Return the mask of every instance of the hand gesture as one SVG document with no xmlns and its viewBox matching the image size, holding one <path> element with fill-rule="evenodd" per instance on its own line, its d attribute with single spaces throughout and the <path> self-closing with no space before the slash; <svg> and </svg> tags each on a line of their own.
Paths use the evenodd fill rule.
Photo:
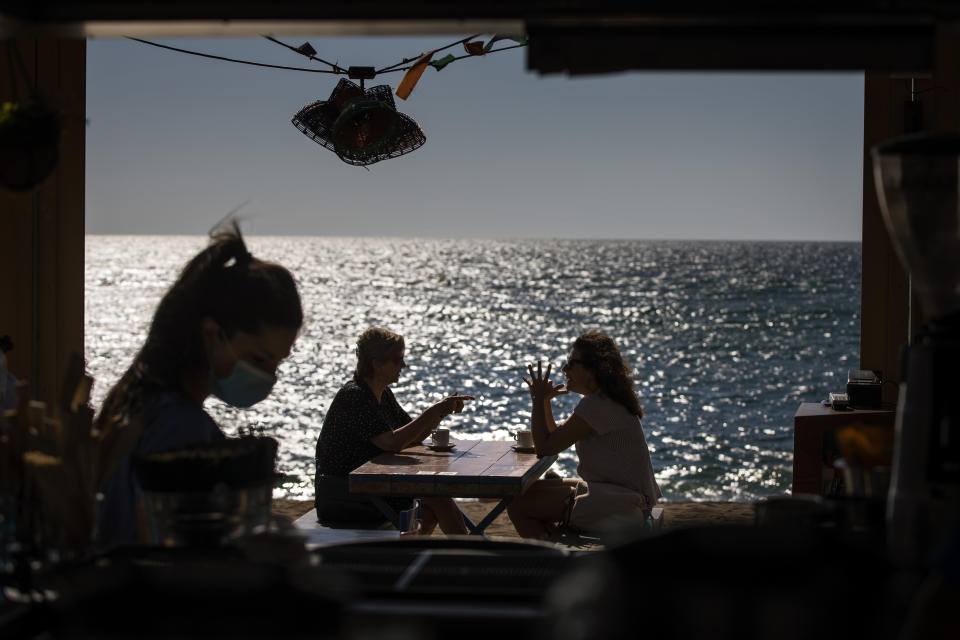
<svg viewBox="0 0 960 640">
<path fill-rule="evenodd" d="M 436 404 L 440 408 L 441 414 L 445 417 L 453 413 L 459 413 L 463 411 L 465 401 L 474 400 L 475 397 L 467 395 L 463 395 L 455 393 L 445 398 Z"/>
<path fill-rule="evenodd" d="M 523 379 L 530 388 L 531 399 L 549 400 L 556 396 L 563 395 L 568 393 L 563 384 L 555 385 L 549 378 L 552 366 L 552 364 L 548 363 L 545 373 L 542 368 L 542 362 L 538 359 L 536 372 L 535 374 L 532 365 L 528 365 L 528 370 L 530 374 L 530 379 L 524 376 Z"/>
</svg>

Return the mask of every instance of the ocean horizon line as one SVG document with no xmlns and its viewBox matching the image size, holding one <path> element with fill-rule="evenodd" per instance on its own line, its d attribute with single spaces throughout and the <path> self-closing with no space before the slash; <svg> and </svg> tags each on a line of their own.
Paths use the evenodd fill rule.
<svg viewBox="0 0 960 640">
<path fill-rule="evenodd" d="M 336 240 L 385 240 L 408 241 L 426 240 L 445 241 L 475 241 L 518 242 L 522 241 L 545 242 L 606 242 L 610 243 L 659 242 L 716 244 L 720 243 L 753 244 L 862 244 L 862 239 L 796 239 L 706 238 L 651 238 L 633 237 L 629 238 L 591 237 L 582 236 L 572 237 L 498 236 L 475 236 L 359 235 L 289 234 L 255 233 L 244 232 L 245 238 L 316 238 Z M 174 238 L 191 238 L 208 237 L 208 233 L 118 233 L 86 232 L 84 236 L 107 237 L 143 237 Z"/>
</svg>

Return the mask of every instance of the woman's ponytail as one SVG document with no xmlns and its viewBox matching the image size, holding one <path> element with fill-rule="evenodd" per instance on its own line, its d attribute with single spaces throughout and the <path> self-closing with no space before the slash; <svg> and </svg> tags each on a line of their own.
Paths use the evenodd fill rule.
<svg viewBox="0 0 960 640">
<path fill-rule="evenodd" d="M 280 265 L 260 260 L 250 255 L 237 222 L 233 222 L 216 228 L 210 232 L 211 243 L 185 265 L 177 279 L 160 300 L 151 323 L 146 340 L 131 366 L 108 396 L 103 408 L 121 409 L 129 404 L 124 397 L 133 395 L 146 384 L 168 389 L 178 387 L 181 373 L 203 369 L 208 366 L 201 330 L 201 322 L 206 316 L 214 319 L 229 337 L 239 330 L 256 334 L 265 326 L 280 327 L 298 331 L 302 324 L 303 315 L 297 286 L 290 272 Z"/>
</svg>

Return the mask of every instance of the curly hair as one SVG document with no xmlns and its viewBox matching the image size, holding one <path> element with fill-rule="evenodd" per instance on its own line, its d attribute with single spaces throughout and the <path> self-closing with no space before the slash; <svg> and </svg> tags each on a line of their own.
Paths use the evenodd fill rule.
<svg viewBox="0 0 960 640">
<path fill-rule="evenodd" d="M 634 386 L 631 369 L 627 364 L 612 338 L 600 332 L 588 332 L 577 338 L 573 346 L 579 353 L 583 366 L 593 373 L 600 388 L 610 399 L 621 405 L 632 414 L 642 418 L 643 412 Z"/>
<path fill-rule="evenodd" d="M 363 378 L 371 376 L 374 371 L 374 360 L 382 360 L 402 353 L 405 347 L 404 337 L 384 328 L 374 327 L 366 330 L 360 335 L 357 341 L 356 350 L 357 359 L 356 374 Z"/>
</svg>

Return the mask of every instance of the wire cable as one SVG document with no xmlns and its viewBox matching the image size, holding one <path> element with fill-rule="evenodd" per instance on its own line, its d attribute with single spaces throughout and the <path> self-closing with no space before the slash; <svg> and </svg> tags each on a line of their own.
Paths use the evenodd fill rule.
<svg viewBox="0 0 960 640">
<path fill-rule="evenodd" d="M 313 55 L 306 54 L 294 47 L 268 36 L 263 37 L 310 59 L 332 67 L 332 69 L 316 69 L 269 64 L 214 55 L 180 48 L 162 44 L 138 38 L 127 36 L 126 39 L 156 47 L 195 56 L 212 59 L 259 67 L 315 73 L 324 73 L 334 75 L 345 75 L 349 73 L 337 64 L 329 62 Z M 399 66 L 419 60 L 420 55 L 375 71 L 376 74 L 396 72 L 410 70 L 412 66 Z M 463 43 L 477 37 L 482 34 L 476 34 L 434 50 L 435 53 Z M 498 52 L 528 46 L 523 43 L 487 51 L 482 55 L 487 55 Z M 467 54 L 453 58 L 447 64 L 466 58 L 480 57 L 472 54 Z"/>
<path fill-rule="evenodd" d="M 314 55 L 305 53 L 297 48 L 287 44 L 271 36 L 265 35 L 263 37 L 270 41 L 280 45 L 293 51 L 310 59 L 327 65 L 333 68 L 334 71 L 341 74 L 346 74 L 347 70 L 334 63 L 329 62 Z"/>
<path fill-rule="evenodd" d="M 488 55 L 496 52 L 528 46 L 526 44 L 519 44 L 487 51 L 483 56 Z M 384 71 L 377 71 L 377 74 L 410 70 L 413 67 L 407 66 L 409 67 L 401 67 Z M 470 54 L 454 57 L 448 64 L 451 64 L 455 61 L 467 58 L 481 57 L 481 56 Z"/>
<path fill-rule="evenodd" d="M 526 42 L 521 44 L 518 44 L 491 50 L 486 52 L 482 55 L 487 55 L 498 52 L 527 46 Z M 449 63 L 459 60 L 466 58 L 477 57 L 483 57 L 470 54 L 467 54 L 455 57 Z"/>
<path fill-rule="evenodd" d="M 261 63 L 213 55 L 179 48 L 133 37 L 127 36 L 127 39 L 156 47 L 196 56 L 230 62 L 260 67 L 316 73 L 324 73 L 329 74 L 342 75 L 343 71 L 336 71 L 324 69 L 316 69 L 286 66 Z"/>
<path fill-rule="evenodd" d="M 401 62 L 381 68 L 376 71 L 378 74 L 384 72 L 395 70 L 394 68 L 414 61 L 420 58 L 423 55 L 421 54 L 412 58 L 404 58 Z M 434 50 L 434 54 L 452 47 L 469 41 L 483 34 L 475 34 Z"/>
</svg>

